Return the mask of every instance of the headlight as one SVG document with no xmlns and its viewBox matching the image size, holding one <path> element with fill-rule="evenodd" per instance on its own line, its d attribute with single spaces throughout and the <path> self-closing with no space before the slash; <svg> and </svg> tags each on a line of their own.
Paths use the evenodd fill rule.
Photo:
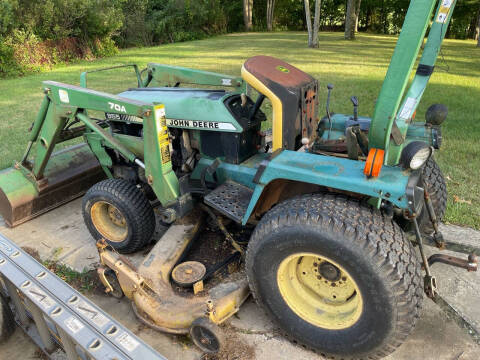
<svg viewBox="0 0 480 360">
<path fill-rule="evenodd" d="M 400 161 L 405 169 L 409 168 L 413 170 L 419 169 L 425 164 L 432 154 L 433 149 L 425 143 L 421 141 L 415 141 L 410 143 L 404 148 L 402 152 Z"/>
</svg>

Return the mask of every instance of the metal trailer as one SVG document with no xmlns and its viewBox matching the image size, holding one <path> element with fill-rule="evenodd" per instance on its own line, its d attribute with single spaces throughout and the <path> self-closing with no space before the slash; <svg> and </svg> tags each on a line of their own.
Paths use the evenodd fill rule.
<svg viewBox="0 0 480 360">
<path fill-rule="evenodd" d="M 167 360 L 165 358 L 97 306 L 39 263 L 18 246 L 0 233 L 0 295 L 5 301 L 0 301 L 0 311 L 4 314 L 13 309 L 15 321 L 50 359 L 86 360 L 95 359 L 117 359 Z M 11 333 L 13 324 L 11 323 L 6 331 Z M 3 326 L 6 323 L 4 315 Z"/>
</svg>

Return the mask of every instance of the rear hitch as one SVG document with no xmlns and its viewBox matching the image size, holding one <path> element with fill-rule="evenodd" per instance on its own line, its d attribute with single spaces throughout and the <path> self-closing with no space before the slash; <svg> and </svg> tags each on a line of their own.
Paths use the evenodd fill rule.
<svg viewBox="0 0 480 360">
<path fill-rule="evenodd" d="M 470 254 L 467 259 L 463 259 L 456 257 L 448 255 L 440 254 L 432 254 L 428 259 L 428 265 L 431 266 L 435 263 L 442 263 L 453 266 L 465 269 L 470 272 L 475 272 L 478 268 L 478 257 L 474 254 Z"/>
<path fill-rule="evenodd" d="M 416 216 L 415 215 L 410 218 L 414 226 L 416 241 L 419 248 L 422 259 L 423 266 L 422 267 L 425 272 L 424 283 L 424 293 L 434 302 L 462 329 L 469 335 L 476 344 L 480 345 L 480 332 L 456 309 L 443 298 L 439 293 L 437 287 L 436 278 L 430 273 L 430 267 L 437 262 L 465 269 L 470 272 L 477 271 L 478 267 L 478 258 L 475 254 L 479 248 L 471 248 L 467 246 L 461 248 L 449 249 L 452 250 L 459 250 L 463 252 L 469 251 L 468 259 L 463 259 L 449 255 L 439 254 L 434 254 L 426 258 L 423 245 L 423 238 L 421 234 Z M 438 222 L 428 193 L 425 189 L 424 193 L 426 205 L 430 219 L 434 228 L 434 233 L 432 237 L 426 238 L 430 243 L 430 245 L 435 246 L 442 250 L 446 248 L 447 243 L 444 239 L 438 228 Z"/>
</svg>

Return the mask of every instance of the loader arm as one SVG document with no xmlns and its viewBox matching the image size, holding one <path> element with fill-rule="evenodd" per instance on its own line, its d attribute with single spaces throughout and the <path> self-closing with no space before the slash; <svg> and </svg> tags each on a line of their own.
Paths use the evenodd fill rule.
<svg viewBox="0 0 480 360">
<path fill-rule="evenodd" d="M 126 99 L 113 95 L 72 85 L 60 83 L 52 81 L 46 81 L 42 83 L 49 99 L 47 110 L 42 107 L 41 113 L 46 115 L 43 118 L 39 116 L 36 121 L 33 127 L 36 131 L 36 138 L 31 138 L 31 142 L 36 142 L 34 150 L 34 160 L 32 168 L 32 174 L 37 181 L 42 178 L 47 164 L 61 132 L 65 127 L 68 122 L 73 120 L 77 117 L 77 113 L 82 113 L 85 109 L 136 116 L 140 119 L 147 118 L 153 114 L 154 110 L 152 106 L 139 101 Z M 90 123 L 84 121 L 80 118 L 79 120 L 85 123 L 91 130 L 95 131 Z M 128 160 L 132 161 L 131 156 L 125 156 Z M 24 159 L 29 155 L 26 152 Z"/>
<path fill-rule="evenodd" d="M 15 163 L 13 167 L 2 171 L 0 178 L 0 213 L 4 218 L 8 226 L 15 226 L 60 205 L 80 196 L 91 186 L 109 175 L 106 148 L 111 148 L 124 157 L 127 162 L 134 163 L 145 169 L 145 174 L 162 204 L 173 201 L 178 195 L 178 179 L 172 170 L 169 153 L 165 152 L 168 142 L 164 105 L 150 104 L 76 86 L 46 80 L 43 84 L 45 95 L 39 112 L 34 122 L 26 151 L 21 161 Z M 143 125 L 144 131 L 144 152 L 149 154 L 145 163 L 108 131 L 104 129 L 107 125 L 103 120 L 89 118 L 90 111 L 128 115 L 130 119 Z M 52 154 L 57 143 L 84 135 L 89 146 L 79 144 Z"/>
<path fill-rule="evenodd" d="M 227 87 L 231 87 L 239 91 L 246 92 L 246 85 L 242 78 L 229 75 L 222 74 L 205 71 L 186 68 L 182 67 L 153 63 L 149 63 L 147 67 L 147 77 L 144 81 L 144 85 L 148 86 L 152 80 L 160 86 L 177 86 L 183 83 L 188 84 Z"/>
<path fill-rule="evenodd" d="M 411 2 L 395 49 L 377 101 L 369 134 L 369 147 L 386 150 L 385 163 L 389 165 L 396 165 L 400 157 L 409 123 L 419 103 L 430 77 L 455 6 L 457 0 L 440 0 L 438 4 L 437 9 L 425 48 L 415 77 L 402 104 L 402 100 L 413 68 L 416 61 L 436 4 L 437 0 L 416 0 Z M 390 136 L 395 135 L 394 139 Z"/>
</svg>

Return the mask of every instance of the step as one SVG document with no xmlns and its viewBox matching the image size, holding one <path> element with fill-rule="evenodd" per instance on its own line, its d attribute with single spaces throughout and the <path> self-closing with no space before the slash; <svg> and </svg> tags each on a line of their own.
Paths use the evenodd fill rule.
<svg viewBox="0 0 480 360">
<path fill-rule="evenodd" d="M 246 212 L 252 196 L 253 190 L 241 184 L 229 180 L 219 186 L 211 192 L 204 198 L 204 202 L 224 215 L 238 223 L 241 223 Z"/>
</svg>

